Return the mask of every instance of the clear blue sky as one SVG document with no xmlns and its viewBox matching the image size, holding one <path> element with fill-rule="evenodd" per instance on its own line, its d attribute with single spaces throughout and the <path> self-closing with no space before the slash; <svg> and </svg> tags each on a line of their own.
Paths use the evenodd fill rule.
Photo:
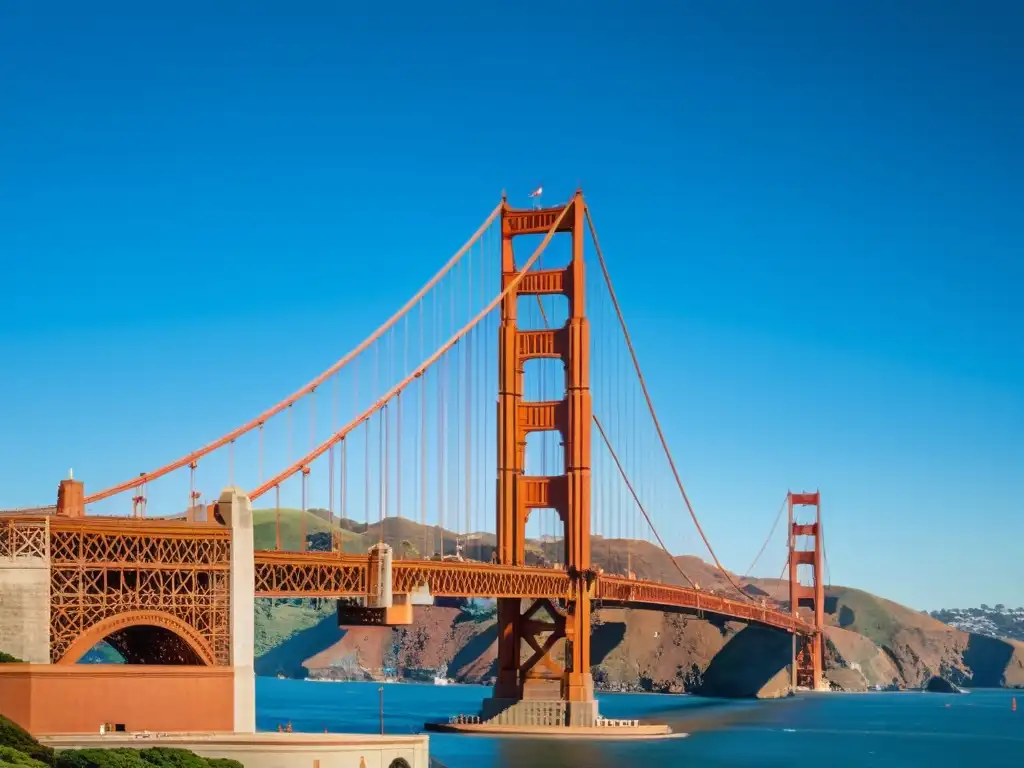
<svg viewBox="0 0 1024 768">
<path fill-rule="evenodd" d="M 741 571 L 755 554 L 786 488 L 820 487 L 825 495 L 831 577 L 921 608 L 1024 602 L 1024 322 L 1019 308 L 1024 282 L 1024 110 L 1022 102 L 1024 7 L 1014 2 L 751 3 L 676 3 L 439 4 L 247 3 L 6 3 L 0 13 L 0 355 L 0 488 L 2 507 L 50 501 L 69 465 L 95 489 L 209 440 L 311 378 L 386 317 L 465 239 L 506 187 L 516 203 L 540 181 L 559 199 L 583 183 L 685 480 L 724 563 Z"/>
</svg>

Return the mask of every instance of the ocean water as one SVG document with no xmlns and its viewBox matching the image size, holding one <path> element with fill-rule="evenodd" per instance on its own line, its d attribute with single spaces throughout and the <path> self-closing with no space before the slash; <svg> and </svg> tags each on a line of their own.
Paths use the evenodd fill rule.
<svg viewBox="0 0 1024 768">
<path fill-rule="evenodd" d="M 1020 692 L 1018 711 L 1011 711 L 1012 691 L 976 690 L 964 695 L 913 693 L 818 694 L 775 701 L 729 701 L 654 694 L 601 694 L 600 712 L 607 717 L 636 718 L 669 723 L 674 731 L 690 733 L 688 738 L 643 742 L 500 738 L 496 737 L 430 734 L 430 754 L 448 768 L 606 768 L 668 766 L 790 768 L 802 759 L 833 768 L 924 766 L 931 768 L 980 768 L 1008 766 L 1024 768 L 1024 692 Z M 379 685 L 371 683 L 327 683 L 257 678 L 257 728 L 276 731 L 278 725 L 290 722 L 297 732 L 379 732 Z M 490 688 L 454 685 L 444 687 L 401 683 L 383 685 L 385 732 L 390 733 L 418 733 L 426 720 L 446 720 L 450 715 L 475 713 Z"/>
</svg>

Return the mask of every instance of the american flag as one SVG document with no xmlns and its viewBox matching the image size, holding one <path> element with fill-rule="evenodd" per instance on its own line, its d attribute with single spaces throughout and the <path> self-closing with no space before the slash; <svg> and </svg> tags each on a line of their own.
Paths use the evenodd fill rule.
<svg viewBox="0 0 1024 768">
<path fill-rule="evenodd" d="M 529 193 L 528 197 L 533 198 L 539 198 L 543 191 L 543 187 L 539 185 L 539 187 L 530 193 Z"/>
</svg>

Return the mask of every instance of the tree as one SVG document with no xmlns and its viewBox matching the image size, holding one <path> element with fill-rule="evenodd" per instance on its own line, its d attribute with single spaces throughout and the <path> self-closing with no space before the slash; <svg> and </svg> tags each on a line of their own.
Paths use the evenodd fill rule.
<svg viewBox="0 0 1024 768">
<path fill-rule="evenodd" d="M 332 551 L 332 538 L 330 531 L 321 531 L 306 535 L 306 547 L 307 551 L 316 552 L 328 552 Z"/>
<path fill-rule="evenodd" d="M 0 651 L 0 663 L 25 663 L 20 659 L 2 651 Z"/>
<path fill-rule="evenodd" d="M 982 611 L 988 611 L 990 610 L 988 605 L 984 604 L 981 604 L 980 607 Z"/>
</svg>

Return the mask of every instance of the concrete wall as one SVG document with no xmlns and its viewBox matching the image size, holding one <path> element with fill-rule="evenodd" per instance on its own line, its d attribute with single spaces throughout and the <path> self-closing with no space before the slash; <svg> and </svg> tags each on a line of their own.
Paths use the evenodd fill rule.
<svg viewBox="0 0 1024 768">
<path fill-rule="evenodd" d="M 404 759 L 411 768 L 428 768 L 429 739 L 425 736 L 389 736 L 330 734 L 300 734 L 260 733 L 251 736 L 210 734 L 137 739 L 130 736 L 62 737 L 43 739 L 44 743 L 58 749 L 97 747 L 111 748 L 120 747 L 139 748 L 163 746 L 189 749 L 202 756 L 235 759 L 248 768 L 389 768 L 397 758 Z"/>
<path fill-rule="evenodd" d="M 98 733 L 101 723 L 123 723 L 129 731 L 170 731 L 195 730 L 200 723 L 204 729 L 230 731 L 233 726 L 233 674 L 231 668 L 140 665 L 52 665 L 0 664 L 0 712 L 34 734 Z"/>
<path fill-rule="evenodd" d="M 0 650 L 30 663 L 49 664 L 50 626 L 50 569 L 48 560 L 40 557 L 26 557 L 14 559 L 0 559 Z"/>
</svg>

